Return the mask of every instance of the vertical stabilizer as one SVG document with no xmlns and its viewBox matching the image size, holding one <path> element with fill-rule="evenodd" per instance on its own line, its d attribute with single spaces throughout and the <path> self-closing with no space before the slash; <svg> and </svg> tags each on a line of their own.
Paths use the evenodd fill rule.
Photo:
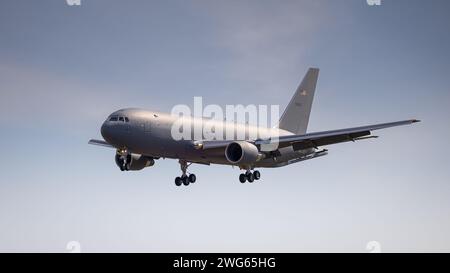
<svg viewBox="0 0 450 273">
<path fill-rule="evenodd" d="M 279 128 L 285 130 L 289 131 L 295 134 L 304 134 L 306 133 L 310 115 L 315 91 L 319 73 L 319 69 L 315 68 L 310 68 L 300 84 L 292 98 L 281 117 L 279 124 Z"/>
</svg>

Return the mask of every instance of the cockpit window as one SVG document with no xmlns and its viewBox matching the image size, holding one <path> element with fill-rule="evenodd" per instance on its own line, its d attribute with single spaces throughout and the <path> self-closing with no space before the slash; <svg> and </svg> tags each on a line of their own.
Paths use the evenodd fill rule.
<svg viewBox="0 0 450 273">
<path fill-rule="evenodd" d="M 109 118 L 109 121 L 118 122 L 116 121 L 125 122 L 129 122 L 129 118 L 128 117 L 120 116 L 113 116 Z"/>
</svg>

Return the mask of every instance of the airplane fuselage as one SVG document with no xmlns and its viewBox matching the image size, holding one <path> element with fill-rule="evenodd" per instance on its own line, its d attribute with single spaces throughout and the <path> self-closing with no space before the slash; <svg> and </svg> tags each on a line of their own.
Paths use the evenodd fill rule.
<svg viewBox="0 0 450 273">
<path fill-rule="evenodd" d="M 195 145 L 196 141 L 208 139 L 208 135 L 205 134 L 204 126 L 217 128 L 222 127 L 221 140 L 230 140 L 229 132 L 233 132 L 232 140 L 255 140 L 251 137 L 264 138 L 274 138 L 285 135 L 292 135 L 292 133 L 278 128 L 270 128 L 258 127 L 247 124 L 240 124 L 223 121 L 224 122 L 208 119 L 187 117 L 187 123 L 191 127 L 190 134 L 190 138 L 178 140 L 173 137 L 173 128 L 179 117 L 170 114 L 139 109 L 131 108 L 117 111 L 111 114 L 103 124 L 101 130 L 101 134 L 106 141 L 118 149 L 125 149 L 130 152 L 156 158 L 166 158 L 181 159 L 190 162 L 209 164 L 221 164 L 232 165 L 225 156 L 223 149 L 211 149 L 205 150 L 197 149 Z M 311 149 L 299 151 L 294 151 L 291 146 L 280 149 L 278 157 L 272 158 L 264 159 L 253 165 L 256 167 L 276 167 L 286 165 L 287 161 L 294 159 L 306 154 L 311 153 Z M 195 138 L 195 128 L 201 128 L 201 139 Z M 237 138 L 244 135 L 244 139 Z"/>
</svg>

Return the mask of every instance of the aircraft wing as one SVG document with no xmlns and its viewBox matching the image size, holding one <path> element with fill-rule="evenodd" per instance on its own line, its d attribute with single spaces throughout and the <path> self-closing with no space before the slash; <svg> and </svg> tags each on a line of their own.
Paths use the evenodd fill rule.
<svg viewBox="0 0 450 273">
<path fill-rule="evenodd" d="M 105 141 L 101 140 L 100 140 L 93 139 L 89 140 L 88 144 L 97 145 L 106 147 L 110 148 L 114 148 L 114 147 Z"/>
<path fill-rule="evenodd" d="M 406 125 L 418 122 L 420 120 L 412 119 L 413 120 L 408 120 L 386 123 L 365 126 L 343 129 L 311 133 L 300 135 L 293 135 L 281 136 L 277 139 L 266 139 L 256 140 L 253 144 L 258 145 L 277 143 L 279 144 L 279 148 L 293 145 L 294 150 L 298 150 L 310 148 L 316 148 L 320 146 L 333 144 L 350 141 L 354 141 L 369 138 L 371 138 L 367 136 L 371 135 L 371 131 L 376 130 L 397 126 Z"/>
<path fill-rule="evenodd" d="M 281 136 L 278 138 L 260 139 L 253 141 L 248 141 L 257 145 L 266 145 L 278 143 L 278 148 L 293 146 L 294 150 L 299 150 L 311 148 L 344 142 L 360 140 L 370 138 L 375 138 L 378 136 L 371 136 L 371 131 L 376 130 L 415 123 L 420 121 L 415 119 L 407 120 L 394 122 L 371 125 L 351 128 L 327 131 L 310 133 L 302 135 L 291 135 Z M 194 142 L 194 146 L 199 149 L 207 150 L 210 149 L 223 148 L 233 141 L 229 140 L 213 141 L 208 141 Z"/>
</svg>

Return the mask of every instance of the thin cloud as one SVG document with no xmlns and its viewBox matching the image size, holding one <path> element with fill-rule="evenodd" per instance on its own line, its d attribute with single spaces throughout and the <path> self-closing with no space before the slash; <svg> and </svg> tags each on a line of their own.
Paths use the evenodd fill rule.
<svg viewBox="0 0 450 273">
<path fill-rule="evenodd" d="M 51 123 L 70 127 L 75 123 L 82 123 L 88 121 L 98 121 L 103 119 L 111 110 L 112 105 L 119 107 L 120 103 L 118 95 L 119 91 L 111 87 L 80 83 L 76 78 L 68 78 L 41 70 L 10 64 L 6 65 L 2 64 L 0 68 L 0 122 L 4 124 L 13 124 L 26 126 L 26 122 L 32 118 L 35 122 L 27 124 L 46 123 Z"/>
<path fill-rule="evenodd" d="M 254 2 L 246 1 L 236 1 L 232 2 L 208 4 L 203 7 L 216 28 L 215 35 L 215 45 L 229 52 L 231 57 L 227 64 L 230 79 L 256 83 L 260 87 L 259 92 L 280 90 L 281 89 L 294 90 L 293 86 L 286 86 L 281 83 L 287 83 L 286 78 L 293 74 L 298 75 L 298 64 L 310 50 L 314 34 L 326 22 L 327 6 L 316 1 L 291 1 L 282 3 L 260 1 L 256 6 Z M 312 65 L 305 63 L 305 67 Z"/>
</svg>

